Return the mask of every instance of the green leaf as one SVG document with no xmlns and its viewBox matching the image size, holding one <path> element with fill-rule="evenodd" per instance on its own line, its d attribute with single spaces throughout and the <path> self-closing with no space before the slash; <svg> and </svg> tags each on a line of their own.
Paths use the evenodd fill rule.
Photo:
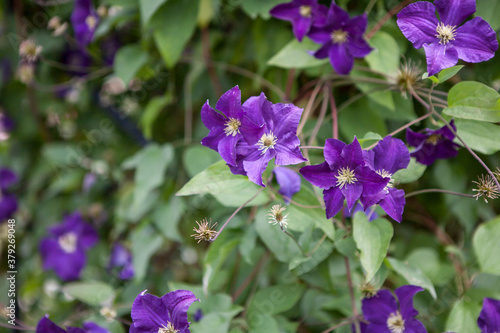
<svg viewBox="0 0 500 333">
<path fill-rule="evenodd" d="M 254 19 L 260 16 L 265 19 L 270 18 L 269 12 L 272 8 L 281 3 L 287 2 L 287 0 L 252 0 L 250 1 L 241 1 L 242 8 L 250 17 Z"/>
<path fill-rule="evenodd" d="M 477 319 L 479 315 L 480 311 L 480 307 L 477 303 L 473 302 L 467 302 L 462 299 L 455 302 L 446 322 L 446 331 L 452 332 L 456 332 L 479 333 L 479 329 L 477 325 Z"/>
<path fill-rule="evenodd" d="M 220 10 L 219 7 L 220 4 L 216 1 L 214 4 L 213 0 L 200 0 L 200 6 L 198 14 L 198 19 L 197 17 L 198 25 L 202 28 L 207 27 L 210 23 L 216 13 L 216 10 Z"/>
<path fill-rule="evenodd" d="M 350 142 L 356 134 L 357 137 L 362 137 L 369 132 L 378 133 L 384 137 L 387 133 L 387 128 L 384 120 L 373 110 L 372 106 L 373 104 L 369 98 L 364 97 L 346 107 L 339 115 L 339 123 L 342 124 L 339 128 L 343 136 Z"/>
<path fill-rule="evenodd" d="M 77 282 L 65 284 L 63 288 L 63 291 L 72 297 L 89 305 L 94 306 L 101 306 L 107 304 L 111 304 L 115 296 L 115 292 L 113 288 L 109 285 L 103 282 L 94 281 L 96 282 Z"/>
<path fill-rule="evenodd" d="M 250 327 L 249 333 L 281 333 L 277 321 L 273 317 L 268 314 L 264 313 L 253 313 L 254 316 L 251 318 L 247 315 L 247 321 Z"/>
<path fill-rule="evenodd" d="M 390 74 L 396 73 L 398 71 L 400 64 L 400 49 L 394 38 L 389 34 L 383 31 L 378 31 L 369 41 L 370 45 L 374 48 L 371 53 L 367 56 L 365 58 L 370 68 L 379 72 Z"/>
<path fill-rule="evenodd" d="M 146 25 L 153 14 L 157 11 L 160 6 L 168 0 L 139 0 L 141 19 L 143 25 Z"/>
<path fill-rule="evenodd" d="M 183 242 L 183 238 L 178 230 L 178 225 L 185 210 L 184 205 L 180 198 L 174 196 L 169 199 L 168 203 L 164 204 L 157 205 L 157 207 L 154 211 L 152 216 L 155 226 L 163 233 L 164 237 L 170 240 L 179 242 Z"/>
<path fill-rule="evenodd" d="M 148 53 L 142 49 L 142 47 L 138 44 L 131 44 L 123 47 L 119 49 L 115 57 L 113 68 L 116 75 L 124 82 L 125 86 L 127 86 L 131 79 L 135 77 L 136 73 L 145 65 L 148 60 Z"/>
<path fill-rule="evenodd" d="M 135 273 L 134 281 L 140 282 L 145 278 L 149 265 L 149 261 L 151 257 L 161 246 L 163 242 L 162 236 L 158 233 L 156 229 L 151 227 L 148 223 L 144 223 L 133 230 L 130 236 L 132 245 L 131 251 L 133 256 L 133 262 Z"/>
<path fill-rule="evenodd" d="M 233 175 L 223 160 L 219 161 L 195 176 L 176 193 L 177 196 L 184 196 L 198 194 L 204 194 L 208 193 L 214 195 L 219 202 L 224 205 L 230 207 L 238 207 L 252 197 L 261 187 L 249 181 L 247 177 L 240 175 Z M 253 200 L 247 206 L 254 206 L 261 205 L 269 201 L 269 196 L 266 192 L 262 192 Z"/>
<path fill-rule="evenodd" d="M 433 284 L 438 285 L 444 285 L 454 276 L 455 272 L 452 265 L 447 262 L 441 262 L 438 255 L 437 251 L 431 248 L 425 247 L 414 249 L 407 258 L 407 261 L 412 265 L 420 269 L 425 275 L 429 277 Z"/>
<path fill-rule="evenodd" d="M 272 316 L 286 311 L 292 308 L 301 298 L 305 290 L 305 285 L 297 283 L 290 283 L 288 284 L 283 284 L 262 289 L 258 291 L 252 299 L 248 307 L 247 316 L 250 322 L 257 316 L 265 314 Z"/>
<path fill-rule="evenodd" d="M 484 154 L 493 154 L 500 150 L 500 126 L 494 124 L 470 120 L 456 119 L 455 124 L 457 127 L 457 131 L 462 139 L 474 150 Z"/>
<path fill-rule="evenodd" d="M 426 169 L 426 165 L 417 162 L 415 158 L 412 157 L 408 166 L 406 169 L 402 169 L 398 171 L 392 176 L 393 180 L 397 183 L 409 183 L 413 182 L 417 180 L 422 176 Z"/>
<path fill-rule="evenodd" d="M 385 219 L 380 218 L 370 222 L 367 217 L 362 211 L 355 214 L 353 221 L 353 236 L 356 243 L 357 247 L 361 252 L 360 259 L 362 265 L 366 272 L 366 281 L 370 281 L 379 269 L 387 253 L 393 234 L 393 228 L 391 223 Z"/>
<path fill-rule="evenodd" d="M 307 38 L 300 42 L 294 38 L 266 63 L 269 65 L 284 68 L 294 68 L 301 69 L 319 66 L 320 65 L 326 64 L 330 61 L 327 59 L 317 59 L 308 53 L 309 51 L 318 49 L 319 45 Z"/>
<path fill-rule="evenodd" d="M 434 299 L 437 299 L 437 295 L 434 287 L 432 283 L 428 277 L 419 269 L 413 266 L 393 258 L 388 257 L 386 260 L 386 264 L 388 264 L 388 268 L 393 270 L 407 280 L 407 282 L 413 285 L 419 286 L 423 288 L 428 290 Z"/>
<path fill-rule="evenodd" d="M 500 122 L 500 96 L 496 90 L 481 83 L 472 81 L 464 81 L 455 85 L 450 89 L 448 97 L 448 108 L 444 109 L 444 113 L 450 116 L 459 118 L 477 120 L 487 122 Z"/>
<path fill-rule="evenodd" d="M 153 132 L 153 127 L 157 118 L 165 106 L 169 105 L 173 100 L 172 95 L 168 94 L 170 95 L 155 97 L 150 100 L 146 106 L 144 111 L 142 114 L 140 121 L 141 127 L 143 130 L 146 138 L 151 139 Z"/>
<path fill-rule="evenodd" d="M 457 65 L 452 67 L 441 70 L 438 74 L 438 83 L 442 83 L 446 81 L 458 73 L 464 66 L 465 65 Z"/>
<path fill-rule="evenodd" d="M 220 155 L 215 151 L 199 144 L 200 145 L 193 145 L 185 149 L 183 157 L 183 163 L 189 177 L 193 177 L 211 165 L 219 161 L 220 161 Z"/>
<path fill-rule="evenodd" d="M 169 0 L 162 6 L 156 12 L 151 19 L 151 23 L 154 29 L 154 38 L 158 49 L 167 67 L 172 68 L 178 62 L 187 43 L 190 39 L 196 27 L 199 5 L 199 0 Z"/>
<path fill-rule="evenodd" d="M 500 27 L 500 3 L 495 1 L 493 2 L 490 0 L 477 0 L 476 2 L 477 6 L 477 10 L 474 16 L 479 16 L 489 23 L 493 30 L 497 31 Z"/>
<path fill-rule="evenodd" d="M 497 218 L 482 224 L 478 227 L 473 237 L 473 247 L 482 272 L 496 275 L 500 275 L 500 262 L 498 259 L 498 253 L 500 253 L 500 217 Z"/>
</svg>

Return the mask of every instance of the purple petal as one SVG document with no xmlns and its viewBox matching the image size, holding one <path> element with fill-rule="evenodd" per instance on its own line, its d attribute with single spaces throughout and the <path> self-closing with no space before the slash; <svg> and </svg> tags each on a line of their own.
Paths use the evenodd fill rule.
<svg viewBox="0 0 500 333">
<path fill-rule="evenodd" d="M 358 166 L 355 170 L 356 177 L 359 183 L 363 184 L 363 194 L 370 196 L 370 195 L 374 195 L 383 190 L 387 185 L 390 179 L 389 177 L 383 177 L 376 173 L 376 172 L 365 166 Z"/>
<path fill-rule="evenodd" d="M 286 104 L 278 103 L 272 106 L 272 114 L 274 125 L 273 127 L 269 126 L 273 131 L 278 138 L 287 134 L 290 133 L 296 134 L 297 128 L 299 124 L 303 109 L 296 106 L 292 104 Z"/>
<path fill-rule="evenodd" d="M 237 85 L 222 95 L 216 105 L 216 109 L 220 111 L 229 118 L 233 118 L 240 119 L 243 115 L 243 110 L 241 104 L 241 91 Z"/>
<path fill-rule="evenodd" d="M 444 141 L 436 146 L 435 154 L 437 158 L 442 159 L 447 159 L 456 157 L 458 154 L 458 150 L 459 146 L 451 141 Z"/>
<path fill-rule="evenodd" d="M 341 189 L 342 193 L 346 199 L 347 203 L 347 207 L 350 211 L 353 207 L 356 201 L 360 198 L 361 194 L 363 191 L 363 185 L 358 182 L 356 182 L 352 184 L 347 184 Z"/>
<path fill-rule="evenodd" d="M 342 165 L 348 167 L 353 170 L 360 165 L 364 165 L 363 153 L 360 145 L 356 137 L 355 137 L 351 143 L 345 146 L 341 153 Z"/>
<path fill-rule="evenodd" d="M 284 200 L 288 205 L 289 201 L 287 198 L 291 198 L 296 193 L 300 191 L 301 185 L 301 178 L 299 174 L 293 170 L 289 168 L 283 167 L 276 167 L 273 171 L 276 177 L 277 182 L 280 186 L 279 193 L 285 196 Z"/>
<path fill-rule="evenodd" d="M 106 329 L 92 322 L 84 322 L 82 326 L 87 332 L 88 333 L 108 333 L 110 332 Z"/>
<path fill-rule="evenodd" d="M 73 253 L 68 253 L 61 249 L 57 241 L 57 240 L 45 238 L 41 242 L 39 247 L 43 261 L 43 269 L 46 270 L 53 269 L 60 278 L 65 281 L 70 281 L 78 279 L 80 274 L 86 263 L 86 259 L 84 251 L 77 248 Z"/>
<path fill-rule="evenodd" d="M 217 127 L 224 127 L 224 126 L 226 119 L 221 114 L 217 112 L 209 105 L 208 100 L 207 100 L 205 104 L 203 106 L 201 110 L 201 119 L 204 125 L 210 130 Z"/>
<path fill-rule="evenodd" d="M 301 163 L 308 161 L 303 156 L 299 148 L 300 141 L 294 133 L 290 133 L 278 139 L 278 141 L 275 147 L 276 153 L 276 157 L 275 164 L 280 165 L 289 165 Z"/>
<path fill-rule="evenodd" d="M 328 42 L 321 47 L 315 52 L 313 52 L 309 53 L 315 57 L 315 58 L 319 59 L 323 59 L 328 57 L 329 55 L 329 51 L 333 44 L 334 43 Z"/>
<path fill-rule="evenodd" d="M 291 21 L 291 20 L 300 15 L 299 9 L 300 5 L 297 1 L 292 1 L 292 2 L 280 4 L 274 7 L 270 10 L 270 14 L 274 17 L 278 19 Z"/>
<path fill-rule="evenodd" d="M 425 327 L 419 320 L 415 319 L 407 319 L 409 320 L 405 320 L 405 333 L 427 333 L 427 331 Z"/>
<path fill-rule="evenodd" d="M 305 166 L 299 170 L 300 174 L 309 182 L 314 185 L 323 189 L 328 189 L 336 186 L 337 180 L 334 173 L 326 162 L 324 162 L 318 165 Z"/>
<path fill-rule="evenodd" d="M 341 161 L 342 157 L 341 158 L 342 151 L 347 145 L 343 142 L 339 140 L 335 139 L 327 139 L 325 142 L 324 150 L 324 154 L 325 160 L 332 169 L 336 165 Z"/>
<path fill-rule="evenodd" d="M 236 165 L 236 146 L 238 142 L 241 138 L 241 135 L 231 135 L 223 137 L 220 141 L 218 145 L 218 149 L 217 149 L 220 155 L 224 160 L 227 163 L 232 165 Z"/>
<path fill-rule="evenodd" d="M 326 209 L 326 215 L 327 219 L 333 218 L 338 212 L 342 209 L 344 201 L 344 196 L 341 190 L 337 187 L 332 187 L 332 188 L 324 190 L 323 193 Z"/>
<path fill-rule="evenodd" d="M 267 100 L 267 98 L 263 92 L 258 96 L 253 96 L 249 98 L 243 103 L 242 107 L 248 118 L 252 123 L 261 128 L 265 123 L 264 119 L 263 114 L 272 114 L 273 103 Z"/>
<path fill-rule="evenodd" d="M 400 307 L 400 311 L 402 318 L 406 321 L 407 319 L 414 318 L 418 313 L 418 311 L 414 309 L 413 304 L 413 297 L 419 292 L 423 291 L 424 288 L 416 286 L 410 285 L 406 285 L 395 289 L 395 293 L 398 298 Z"/>
<path fill-rule="evenodd" d="M 435 14 L 435 8 L 432 3 L 425 1 L 420 1 L 409 5 L 400 11 L 397 16 L 397 23 L 404 36 L 411 42 L 416 49 L 421 48 L 425 44 L 433 43 L 437 40 L 436 36 L 436 29 L 439 23 Z"/>
<path fill-rule="evenodd" d="M 2 194 L 3 196 L 0 200 L 0 221 L 3 221 L 7 219 L 12 218 L 15 212 L 17 211 L 18 207 L 18 203 L 17 199 L 14 195 L 10 195 Z"/>
<path fill-rule="evenodd" d="M 495 32 L 487 22 L 480 17 L 475 17 L 457 29 L 455 40 L 452 42 L 458 53 L 458 58 L 471 63 L 477 63 L 491 59 L 495 54 L 495 52 L 498 48 L 498 41 Z"/>
<path fill-rule="evenodd" d="M 329 50 L 329 58 L 332 65 L 335 70 L 338 74 L 347 75 L 351 70 L 354 64 L 354 58 L 346 46 L 346 43 L 336 44 L 335 42 Z"/>
<path fill-rule="evenodd" d="M 293 32 L 296 38 L 300 41 L 302 41 L 304 37 L 309 31 L 311 27 L 312 23 L 312 18 L 305 17 L 301 16 L 298 17 L 292 21 L 293 23 Z"/>
<path fill-rule="evenodd" d="M 7 189 L 18 181 L 18 178 L 16 174 L 11 170 L 7 168 L 1 168 L 0 171 L 0 189 L 3 190 Z"/>
<path fill-rule="evenodd" d="M 422 146 L 416 149 L 412 152 L 411 152 L 410 156 L 415 158 L 417 162 L 418 162 L 425 165 L 431 165 L 435 162 L 438 157 L 435 153 L 436 147 L 433 145 L 427 144 L 423 144 Z"/>
<path fill-rule="evenodd" d="M 58 326 L 50 320 L 48 319 L 48 315 L 46 315 L 42 318 L 41 318 L 37 325 L 36 329 L 36 333 L 66 333 L 66 331 Z"/>
<path fill-rule="evenodd" d="M 477 322 L 478 322 L 478 325 L 482 332 L 487 332 L 485 333 L 494 332 L 500 332 L 500 301 L 494 299 L 488 298 L 484 298 L 483 302 L 483 306 Z"/>
<path fill-rule="evenodd" d="M 159 328 L 168 326 L 168 325 L 172 320 L 168 310 L 167 304 L 163 300 L 163 299 L 150 294 L 146 294 L 146 291 L 144 291 L 136 297 L 133 303 L 131 313 L 131 317 L 133 321 L 133 325 L 137 332 L 157 332 Z"/>
<path fill-rule="evenodd" d="M 87 331 L 81 328 L 75 327 L 67 327 L 67 332 L 70 333 L 88 333 Z"/>
<path fill-rule="evenodd" d="M 262 155 L 260 155 L 258 159 L 254 160 L 244 160 L 243 163 L 244 170 L 245 170 L 249 179 L 256 184 L 260 186 L 265 186 L 262 181 L 262 174 L 267 167 L 269 161 L 274 158 L 276 153 L 274 149 L 269 149 Z"/>
<path fill-rule="evenodd" d="M 246 116 L 244 116 L 241 120 L 240 132 L 247 143 L 251 145 L 257 143 L 264 133 L 265 131 L 265 126 L 263 125 L 258 126 Z"/>
<path fill-rule="evenodd" d="M 108 268 L 120 267 L 124 266 L 131 261 L 131 255 L 129 251 L 122 245 L 118 243 L 115 243 L 112 249 L 108 266 Z"/>
<path fill-rule="evenodd" d="M 124 266 L 124 268 L 119 272 L 118 277 L 123 280 L 127 280 L 131 279 L 135 276 L 135 272 L 134 267 L 132 261 L 130 262 Z"/>
<path fill-rule="evenodd" d="M 99 240 L 99 236 L 96 229 L 91 225 L 83 222 L 81 228 L 80 234 L 78 236 L 78 246 L 85 250 L 90 248 L 94 246 L 98 241 Z"/>
<path fill-rule="evenodd" d="M 434 75 L 443 69 L 451 67 L 455 65 L 458 61 L 458 53 L 454 46 L 450 43 L 443 45 L 436 42 L 435 43 L 423 45 L 425 51 L 427 64 L 427 70 L 430 76 Z"/>
<path fill-rule="evenodd" d="M 436 7 L 439 14 L 440 19 L 444 25 L 457 26 L 461 24 L 466 18 L 475 13 L 476 9 L 476 0 L 435 0 L 434 3 Z"/>
<path fill-rule="evenodd" d="M 449 124 L 453 130 L 453 131 L 446 125 L 435 131 L 430 130 L 426 130 L 428 131 L 428 134 L 438 134 L 450 140 L 453 140 L 455 137 L 454 131 L 455 133 L 457 130 L 455 123 L 454 125 L 454 120 L 450 120 Z"/>
<path fill-rule="evenodd" d="M 75 37 L 81 46 L 87 46 L 91 41 L 95 32 L 99 18 L 96 12 L 92 6 L 91 0 L 76 0 L 74 6 L 70 19 L 75 33 Z M 92 26 L 88 24 L 90 20 L 94 21 Z"/>
<path fill-rule="evenodd" d="M 366 29 L 368 21 L 367 20 L 367 15 L 365 12 L 364 14 L 351 18 L 346 24 L 344 28 L 344 30 L 349 32 L 349 37 L 354 36 L 362 36 L 364 33 Z"/>
<path fill-rule="evenodd" d="M 162 297 L 162 301 L 167 304 L 167 308 L 171 314 L 171 319 L 172 317 L 174 327 L 177 329 L 185 328 L 189 326 L 189 324 L 187 316 L 187 312 L 191 304 L 195 301 L 199 301 L 196 297 L 191 291 L 185 290 L 176 290 L 168 293 Z"/>
<path fill-rule="evenodd" d="M 402 140 L 394 138 L 387 136 L 383 140 L 379 141 L 377 145 L 373 149 L 374 155 L 373 164 L 374 170 L 378 171 L 380 170 L 384 170 L 390 173 L 392 176 L 396 171 L 407 168 L 410 161 L 410 154 L 406 146 Z"/>
<path fill-rule="evenodd" d="M 330 8 L 327 14 L 327 22 L 328 24 L 333 23 L 338 27 L 342 26 L 345 23 L 349 20 L 349 16 L 347 12 L 337 5 L 332 1 Z"/>
<path fill-rule="evenodd" d="M 357 58 L 362 58 L 369 54 L 372 50 L 372 49 L 369 45 L 364 39 L 363 37 L 358 37 L 350 39 L 348 43 L 349 49 L 352 55 Z"/>
<path fill-rule="evenodd" d="M 404 191 L 400 189 L 390 188 L 388 189 L 389 193 L 385 197 L 379 204 L 384 211 L 392 218 L 397 222 L 401 222 L 405 203 L 406 203 L 404 195 L 405 195 Z"/>
<path fill-rule="evenodd" d="M 323 27 L 319 26 L 312 26 L 308 34 L 308 37 L 315 42 L 319 44 L 325 44 L 331 41 L 331 31 L 329 28 L 328 30 Z M 324 58 L 327 56 L 323 56 L 320 58 Z"/>
<path fill-rule="evenodd" d="M 406 139 L 409 145 L 414 147 L 418 147 L 423 143 L 425 142 L 428 137 L 428 135 L 422 133 L 418 133 L 413 131 L 409 128 L 407 128 L 406 135 Z"/>
<path fill-rule="evenodd" d="M 368 321 L 372 324 L 377 324 L 384 325 L 387 329 L 387 318 L 394 312 L 398 311 L 398 307 L 395 298 L 389 290 L 379 290 L 375 296 L 368 298 L 364 298 L 362 301 L 362 311 L 365 318 Z"/>
</svg>

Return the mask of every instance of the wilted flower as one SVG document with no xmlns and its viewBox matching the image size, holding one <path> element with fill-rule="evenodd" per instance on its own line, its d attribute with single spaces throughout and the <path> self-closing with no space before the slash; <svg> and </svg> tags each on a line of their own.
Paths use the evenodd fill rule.
<svg viewBox="0 0 500 333">
<path fill-rule="evenodd" d="M 272 170 L 276 177 L 276 180 L 280 186 L 279 193 L 284 196 L 284 200 L 287 205 L 290 201 L 290 200 L 294 194 L 300 191 L 301 185 L 301 178 L 299 174 L 293 170 L 289 168 L 283 167 L 276 167 Z"/>
<path fill-rule="evenodd" d="M 18 67 L 16 75 L 19 80 L 20 81 L 25 84 L 29 84 L 33 82 L 35 75 L 35 67 L 33 63 L 25 62 L 21 62 Z"/>
<path fill-rule="evenodd" d="M 406 134 L 406 138 L 409 145 L 417 148 L 409 155 L 416 158 L 418 162 L 426 165 L 430 165 L 434 163 L 436 159 L 446 159 L 456 157 L 458 153 L 457 149 L 460 146 L 453 142 L 455 135 L 446 125 L 437 130 L 426 129 L 421 133 L 417 133 L 408 128 Z M 456 133 L 456 127 L 452 119 L 449 124 Z"/>
<path fill-rule="evenodd" d="M 295 37 L 301 42 L 303 38 L 310 31 L 311 26 L 324 24 L 328 9 L 326 6 L 319 4 L 317 0 L 293 0 L 291 2 L 280 4 L 271 9 L 270 14 L 276 18 L 289 21 L 292 23 Z"/>
<path fill-rule="evenodd" d="M 74 6 L 73 11 L 71 15 L 71 22 L 75 33 L 75 37 L 79 44 L 84 47 L 88 45 L 91 41 L 94 35 L 96 29 L 99 22 L 99 17 L 94 8 L 92 4 L 91 0 L 76 0 Z"/>
<path fill-rule="evenodd" d="M 414 318 L 419 312 L 413 308 L 413 298 L 416 293 L 424 290 L 423 288 L 410 285 L 405 285 L 394 290 L 399 301 L 399 308 L 395 298 L 389 290 L 379 290 L 374 296 L 362 299 L 362 310 L 364 317 L 369 323 L 368 325 L 361 325 L 362 333 L 425 333 L 427 332 L 422 323 Z"/>
<path fill-rule="evenodd" d="M 133 264 L 132 255 L 130 251 L 122 245 L 118 243 L 115 243 L 112 249 L 110 259 L 108 265 L 108 270 L 112 270 L 114 268 L 120 269 L 120 272 L 118 273 L 118 277 L 123 280 L 127 280 L 133 278 L 135 273 Z"/>
<path fill-rule="evenodd" d="M 286 209 L 286 207 L 282 207 L 282 206 L 278 204 L 279 205 L 273 205 L 268 215 L 270 219 L 269 223 L 270 223 L 274 224 L 272 225 L 279 224 L 282 229 L 286 229 L 288 224 L 287 218 L 288 214 L 287 215 L 283 215 L 283 213 Z"/>
<path fill-rule="evenodd" d="M 80 274 L 86 263 L 86 251 L 95 245 L 98 239 L 98 233 L 92 225 L 86 223 L 79 212 L 74 213 L 66 216 L 61 224 L 56 225 L 49 229 L 50 235 L 41 241 L 39 246 L 43 261 L 43 266 L 44 270 L 53 269 L 59 277 L 65 281 L 75 280 L 79 278 Z"/>
<path fill-rule="evenodd" d="M 53 16 L 49 21 L 47 27 L 51 30 L 53 30 L 53 35 L 55 36 L 59 36 L 63 34 L 67 29 L 69 23 L 65 22 L 61 23 L 61 19 L 57 16 Z"/>
<path fill-rule="evenodd" d="M 28 62 L 35 62 L 40 54 L 42 50 L 42 46 L 37 45 L 35 41 L 32 39 L 26 39 L 20 43 L 19 50 L 19 54 L 21 58 Z"/>
<path fill-rule="evenodd" d="M 478 192 L 474 196 L 476 200 L 482 197 L 487 204 L 487 199 L 497 199 L 500 195 L 499 190 L 493 178 L 489 175 L 481 175 L 478 179 L 478 181 L 473 181 L 477 186 L 477 188 L 472 190 Z"/>
<path fill-rule="evenodd" d="M 348 74 L 352 69 L 354 62 L 354 58 L 363 58 L 371 52 L 371 48 L 363 37 L 367 24 L 367 18 L 366 14 L 350 18 L 348 13 L 332 2 L 326 18 L 325 24 L 321 26 L 312 26 L 308 35 L 316 43 L 323 44 L 321 48 L 313 54 L 317 59 L 329 58 L 332 65 L 336 72 L 340 74 Z"/>
<path fill-rule="evenodd" d="M 191 237 L 193 237 L 200 242 L 203 240 L 206 241 L 210 241 L 217 233 L 218 232 L 214 229 L 217 227 L 217 222 L 213 224 L 206 219 L 204 219 L 200 222 L 196 221 L 198 228 L 194 228 L 195 234 L 191 235 Z"/>
<path fill-rule="evenodd" d="M 434 4 L 422 1 L 410 4 L 398 13 L 397 23 L 405 37 L 418 49 L 423 46 L 426 55 L 428 75 L 433 75 L 445 68 L 452 67 L 461 59 L 467 62 L 476 63 L 491 59 L 498 48 L 498 42 L 494 31 L 489 24 L 480 17 L 476 17 L 457 28 L 464 20 L 476 11 L 476 5 L 475 0 L 435 0 Z M 436 17 L 436 8 L 440 18 L 440 22 Z"/>
<path fill-rule="evenodd" d="M 367 197 L 377 194 L 385 188 L 389 182 L 389 178 L 380 175 L 368 167 L 363 157 L 363 153 L 360 145 L 355 137 L 354 140 L 348 145 L 339 140 L 331 139 L 326 139 L 324 152 L 325 162 L 318 165 L 306 166 L 300 169 L 300 172 L 304 178 L 314 185 L 324 189 L 323 194 L 326 207 L 326 218 L 332 218 L 343 208 L 344 198 L 347 202 L 347 207 L 350 212 L 356 201 L 363 195 Z"/>
<path fill-rule="evenodd" d="M 71 327 L 67 327 L 67 330 L 64 329 L 58 326 L 49 319 L 48 318 L 48 314 L 40 319 L 37 325 L 36 329 L 36 333 L 96 333 L 110 333 L 108 329 L 103 328 L 92 322 L 86 322 L 82 324 L 83 328 Z"/>
<path fill-rule="evenodd" d="M 423 85 L 421 78 L 422 76 L 422 70 L 415 64 L 410 60 L 400 65 L 401 66 L 398 71 L 394 77 L 394 81 L 396 85 L 399 89 L 401 91 L 402 95 L 406 97 L 406 93 L 411 92 L 416 89 Z"/>
<path fill-rule="evenodd" d="M 136 297 L 132 306 L 131 316 L 133 321 L 129 333 L 190 333 L 189 327 L 189 323 L 187 319 L 187 312 L 191 304 L 195 301 L 199 301 L 191 291 L 185 290 L 176 290 L 168 293 L 161 297 L 157 297 L 153 295 L 148 294 L 144 291 Z"/>
<path fill-rule="evenodd" d="M 8 189 L 18 181 L 18 177 L 13 171 L 8 168 L 0 168 L 0 223 L 12 217 L 18 208 L 18 204 L 16 196 L 8 193 Z"/>
<path fill-rule="evenodd" d="M 493 333 L 500 332 L 500 301 L 495 299 L 489 298 L 484 298 L 483 302 L 483 306 L 477 322 L 480 329 L 481 329 L 481 333 Z"/>
</svg>

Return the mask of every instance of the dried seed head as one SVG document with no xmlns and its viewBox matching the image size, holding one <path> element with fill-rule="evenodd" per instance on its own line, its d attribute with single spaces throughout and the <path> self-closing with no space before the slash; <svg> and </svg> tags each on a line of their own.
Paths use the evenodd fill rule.
<svg viewBox="0 0 500 333">
<path fill-rule="evenodd" d="M 35 62 L 38 58 L 38 57 L 42 50 L 42 46 L 37 45 L 33 39 L 28 39 L 23 41 L 22 41 L 19 46 L 19 55 L 26 61 L 31 62 Z"/>
<path fill-rule="evenodd" d="M 116 309 L 115 311 L 114 309 L 107 307 L 102 307 L 100 310 L 100 314 L 109 322 L 110 322 L 114 321 L 117 315 Z"/>
<path fill-rule="evenodd" d="M 283 211 L 287 208 L 277 204 L 279 205 L 273 205 L 271 209 L 269 214 L 267 214 L 269 217 L 269 223 L 271 223 L 274 225 L 279 223 L 279 224 L 282 229 L 286 229 L 288 224 L 287 218 L 288 214 L 287 215 L 283 215 Z"/>
<path fill-rule="evenodd" d="M 360 289 L 362 293 L 364 298 L 370 298 L 376 295 L 378 290 L 378 289 L 369 282 L 365 282 L 361 285 Z"/>
<path fill-rule="evenodd" d="M 53 30 L 53 35 L 55 36 L 59 36 L 63 34 L 66 30 L 68 26 L 68 22 L 61 22 L 60 18 L 58 16 L 54 16 L 49 20 L 48 25 L 47 25 L 50 30 Z"/>
<path fill-rule="evenodd" d="M 499 182 L 500 180 L 500 167 L 497 167 L 495 171 L 493 173 L 495 177 Z"/>
<path fill-rule="evenodd" d="M 200 222 L 196 221 L 198 228 L 194 228 L 195 234 L 191 235 L 191 237 L 193 237 L 200 242 L 203 240 L 206 241 L 211 241 L 213 237 L 217 234 L 217 231 L 213 229 L 215 229 L 217 225 L 217 222 L 213 224 L 206 219 L 204 219 Z"/>
<path fill-rule="evenodd" d="M 394 78 L 396 84 L 401 92 L 403 96 L 406 96 L 409 91 L 415 90 L 422 85 L 421 76 L 422 78 L 422 71 L 417 64 L 411 61 L 405 61 L 400 67 Z"/>
<path fill-rule="evenodd" d="M 484 197 L 483 198 L 487 204 L 487 199 L 494 199 L 498 198 L 500 194 L 497 186 L 493 178 L 489 175 L 481 175 L 478 179 L 478 181 L 472 181 L 477 185 L 477 189 L 472 190 L 478 192 L 474 196 L 476 200 L 480 197 Z"/>
<path fill-rule="evenodd" d="M 35 68 L 33 64 L 31 63 L 21 63 L 18 68 L 16 74 L 18 78 L 21 82 L 25 84 L 29 84 L 34 80 L 35 72 Z"/>
</svg>

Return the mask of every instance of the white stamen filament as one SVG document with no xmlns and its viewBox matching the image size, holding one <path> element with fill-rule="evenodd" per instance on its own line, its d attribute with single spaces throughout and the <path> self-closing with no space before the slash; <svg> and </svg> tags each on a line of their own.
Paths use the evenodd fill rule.
<svg viewBox="0 0 500 333">
<path fill-rule="evenodd" d="M 58 243 L 63 250 L 67 253 L 71 253 L 75 252 L 77 245 L 77 235 L 73 232 L 68 232 L 68 233 L 61 235 L 58 239 Z"/>
<path fill-rule="evenodd" d="M 451 40 L 455 40 L 456 32 L 456 26 L 444 25 L 441 21 L 436 28 L 436 30 L 437 34 L 434 36 L 440 39 L 439 44 L 445 45 L 451 41 Z"/>
<path fill-rule="evenodd" d="M 337 180 L 336 186 L 337 186 L 341 189 L 348 184 L 352 184 L 356 182 L 357 182 L 354 171 L 349 168 L 350 167 L 344 167 L 346 168 L 342 168 L 338 171 L 338 175 L 336 176 Z"/>
<path fill-rule="evenodd" d="M 273 133 L 271 130 L 269 133 L 264 134 L 261 138 L 257 143 L 258 148 L 261 152 L 261 154 L 262 154 L 266 153 L 268 149 L 274 149 L 278 139 L 277 138 Z"/>
</svg>

